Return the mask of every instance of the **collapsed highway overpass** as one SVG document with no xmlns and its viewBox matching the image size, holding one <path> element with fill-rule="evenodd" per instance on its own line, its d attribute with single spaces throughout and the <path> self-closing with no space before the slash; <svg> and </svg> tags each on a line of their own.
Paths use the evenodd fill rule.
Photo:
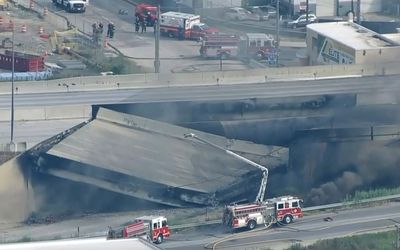
<svg viewBox="0 0 400 250">
<path fill-rule="evenodd" d="M 228 140 L 222 137 L 172 125 L 144 118 L 104 109 L 100 109 L 95 118 L 54 138 L 40 144 L 31 150 L 30 154 L 34 165 L 34 175 L 38 178 L 43 175 L 47 175 L 77 183 L 84 184 L 137 199 L 166 206 L 179 207 L 211 205 L 221 204 L 244 199 L 253 200 L 257 192 L 261 178 L 261 172 L 249 165 L 241 162 L 226 154 L 215 150 L 204 144 L 183 138 L 184 133 L 193 132 L 217 144 L 255 159 L 261 159 L 268 162 L 269 167 L 285 166 L 288 152 L 286 148 L 260 145 L 244 141 Z M 85 193 L 82 189 L 80 195 Z"/>
</svg>

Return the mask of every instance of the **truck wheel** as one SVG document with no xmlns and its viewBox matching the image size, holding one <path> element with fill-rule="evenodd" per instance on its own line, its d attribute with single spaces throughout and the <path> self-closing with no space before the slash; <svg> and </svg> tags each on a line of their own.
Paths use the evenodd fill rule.
<svg viewBox="0 0 400 250">
<path fill-rule="evenodd" d="M 293 220 L 292 216 L 290 215 L 286 215 L 283 220 L 285 224 L 290 224 Z"/>
<path fill-rule="evenodd" d="M 255 220 L 250 220 L 247 225 L 247 226 L 249 230 L 253 230 L 256 226 L 257 224 Z"/>
<path fill-rule="evenodd" d="M 156 242 L 157 244 L 161 244 L 163 241 L 163 236 L 161 233 L 157 238 Z"/>
</svg>

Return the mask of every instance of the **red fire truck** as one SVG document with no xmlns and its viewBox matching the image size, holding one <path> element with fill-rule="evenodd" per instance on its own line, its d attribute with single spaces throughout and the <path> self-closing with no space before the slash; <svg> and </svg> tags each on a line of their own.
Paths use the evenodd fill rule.
<svg viewBox="0 0 400 250">
<path fill-rule="evenodd" d="M 229 34 L 218 34 L 208 35 L 204 36 L 202 42 L 200 50 L 200 56 L 207 58 L 220 58 L 225 59 L 233 57 L 236 58 L 254 58 L 260 60 L 267 58 L 269 54 L 275 50 L 275 45 L 273 36 L 269 34 L 259 33 L 247 33 L 245 36 L 241 36 Z"/>
<path fill-rule="evenodd" d="M 157 7 L 149 4 L 144 3 L 140 3 L 136 5 L 135 10 L 135 17 L 139 17 L 141 21 L 142 20 L 145 20 L 146 22 L 146 26 L 153 26 L 157 17 Z"/>
<path fill-rule="evenodd" d="M 192 14 L 177 12 L 167 12 L 160 15 L 161 20 L 160 25 L 160 31 L 161 35 L 172 37 L 176 37 L 180 39 L 192 39 L 197 40 L 203 37 L 208 34 L 215 34 L 219 32 L 219 30 L 215 28 L 210 27 L 206 24 L 200 22 L 200 16 Z"/>
<path fill-rule="evenodd" d="M 301 206 L 301 200 L 298 198 L 290 196 L 284 196 L 276 198 L 264 200 L 269 173 L 269 169 L 242 156 L 220 146 L 199 137 L 193 133 L 189 133 L 184 135 L 185 138 L 193 138 L 201 142 L 223 151 L 237 159 L 249 164 L 262 171 L 262 177 L 260 186 L 254 202 L 240 205 L 229 205 L 225 207 L 223 214 L 223 224 L 233 229 L 236 229 L 246 227 L 251 230 L 255 228 L 258 224 L 264 224 L 265 226 L 269 226 L 275 223 L 283 222 L 289 224 L 295 219 L 303 217 Z"/>
<path fill-rule="evenodd" d="M 120 228 L 115 229 L 115 230 L 110 227 L 109 228 L 107 239 L 128 238 L 142 236 L 147 235 L 148 239 L 149 239 L 153 242 L 158 244 L 162 243 L 164 239 L 170 237 L 170 231 L 167 223 L 167 219 L 162 216 L 144 216 L 134 220 L 133 222 L 130 222 Z"/>
<path fill-rule="evenodd" d="M 281 223 L 290 224 L 295 219 L 303 217 L 303 214 L 301 206 L 301 200 L 298 198 L 290 196 L 284 196 L 276 198 L 270 199 L 260 203 L 254 203 L 239 205 L 229 205 L 225 207 L 223 215 L 223 225 L 224 225 L 232 229 L 244 228 L 246 227 L 250 230 L 254 229 L 258 225 L 262 224 L 267 226 L 276 223 Z"/>
</svg>

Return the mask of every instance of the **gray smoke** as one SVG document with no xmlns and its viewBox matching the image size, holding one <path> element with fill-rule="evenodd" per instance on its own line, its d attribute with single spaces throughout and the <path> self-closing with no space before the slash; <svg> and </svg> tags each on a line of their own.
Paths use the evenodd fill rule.
<svg viewBox="0 0 400 250">
<path fill-rule="evenodd" d="M 318 166 L 323 168 L 328 166 L 327 163 L 332 162 L 327 172 L 331 172 L 337 177 L 323 183 L 311 189 L 306 199 L 307 203 L 312 204 L 321 204 L 340 201 L 348 194 L 352 194 L 357 190 L 362 190 L 373 189 L 379 187 L 394 187 L 400 185 L 400 157 L 398 144 L 388 144 L 388 141 L 365 141 L 363 142 L 356 142 L 342 143 L 339 150 L 340 153 L 338 159 L 331 148 L 328 147 L 323 156 L 324 160 L 319 162 Z"/>
</svg>

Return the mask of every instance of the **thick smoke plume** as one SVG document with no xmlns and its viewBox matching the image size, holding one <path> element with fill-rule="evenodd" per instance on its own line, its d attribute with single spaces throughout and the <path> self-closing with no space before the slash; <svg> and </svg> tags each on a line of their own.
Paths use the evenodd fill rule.
<svg viewBox="0 0 400 250">
<path fill-rule="evenodd" d="M 360 189 L 373 189 L 379 187 L 392 187 L 400 185 L 400 157 L 398 144 L 389 144 L 388 141 L 366 141 L 362 142 L 352 142 L 340 144 L 339 155 L 331 152 L 335 151 L 328 146 L 323 156 L 323 160 L 319 162 L 318 167 L 325 168 L 325 172 L 330 172 L 335 176 L 328 181 L 321 183 L 315 180 L 316 187 L 312 188 L 306 199 L 307 203 L 312 204 L 322 204 L 330 202 L 334 202 L 342 200 L 347 194 L 351 194 Z M 330 178 L 324 173 L 321 179 Z"/>
</svg>

